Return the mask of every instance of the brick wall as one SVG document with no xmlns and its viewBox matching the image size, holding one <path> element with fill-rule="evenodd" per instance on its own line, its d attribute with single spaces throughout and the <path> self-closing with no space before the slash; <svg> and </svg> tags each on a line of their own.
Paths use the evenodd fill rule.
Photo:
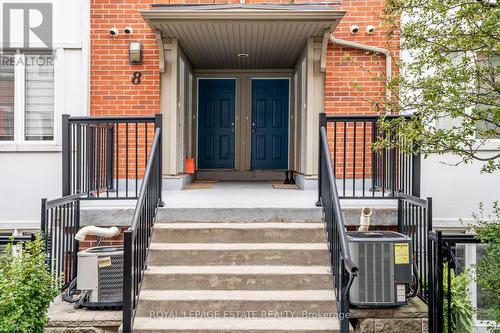
<svg viewBox="0 0 500 333">
<path fill-rule="evenodd" d="M 324 109 L 326 113 L 347 115 L 348 114 L 374 114 L 378 111 L 373 106 L 374 101 L 381 102 L 385 94 L 384 84 L 386 75 L 385 66 L 385 56 L 369 54 L 365 51 L 344 47 L 335 46 L 330 43 L 327 54 L 327 67 L 325 81 L 325 94 Z M 389 41 L 387 37 L 387 30 L 382 25 L 382 18 L 385 1 L 381 0 L 343 0 L 341 8 L 347 11 L 333 35 L 337 38 L 389 49 L 396 59 L 398 55 L 399 39 L 394 38 Z M 366 130 L 360 122 L 356 126 L 356 141 L 354 137 L 354 123 L 347 123 L 346 137 L 344 141 L 343 125 L 339 125 L 336 132 L 336 175 L 339 179 L 344 177 L 343 171 L 345 166 L 346 170 L 345 178 L 351 178 L 355 175 L 357 179 L 363 176 L 363 165 L 365 169 L 364 177 L 370 177 L 372 160 L 371 147 L 372 124 L 366 124 Z M 329 125 L 329 136 L 330 146 L 333 147 L 334 135 L 333 126 Z M 375 33 L 369 35 L 366 31 L 367 25 L 374 25 Z M 351 25 L 356 25 L 360 28 L 358 33 L 352 34 L 350 30 Z M 365 143 L 360 134 L 366 131 L 366 138 Z M 397 69 L 393 59 L 393 72 Z M 356 146 L 356 155 L 353 153 Z"/>
</svg>

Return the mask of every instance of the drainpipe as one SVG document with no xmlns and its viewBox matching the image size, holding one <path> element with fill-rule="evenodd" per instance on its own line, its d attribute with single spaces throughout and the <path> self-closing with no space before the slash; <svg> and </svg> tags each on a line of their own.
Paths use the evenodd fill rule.
<svg viewBox="0 0 500 333">
<path fill-rule="evenodd" d="M 354 48 L 375 53 L 384 55 L 386 59 L 386 75 L 388 82 L 392 77 L 392 56 L 389 50 L 382 48 L 359 43 L 340 39 L 334 37 L 330 34 L 329 40 L 335 45 L 343 46 L 351 48 Z M 389 88 L 386 88 L 386 96 L 387 100 L 390 100 L 391 92 Z"/>
<path fill-rule="evenodd" d="M 83 241 L 87 235 L 94 235 L 100 237 L 112 237 L 116 236 L 120 233 L 120 229 L 114 226 L 109 228 L 105 228 L 93 226 L 94 225 L 90 225 L 84 227 L 79 230 L 75 236 L 75 240 Z"/>
</svg>

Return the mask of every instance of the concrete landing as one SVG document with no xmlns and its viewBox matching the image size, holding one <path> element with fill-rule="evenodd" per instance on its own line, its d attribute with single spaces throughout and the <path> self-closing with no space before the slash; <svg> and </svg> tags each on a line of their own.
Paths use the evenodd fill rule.
<svg viewBox="0 0 500 333">
<path fill-rule="evenodd" d="M 305 222 L 320 222 L 322 218 L 322 210 L 315 206 L 317 199 L 317 191 L 313 190 L 283 189 L 273 189 L 271 182 L 259 181 L 228 181 L 215 183 L 212 189 L 176 190 L 164 191 L 162 196 L 166 206 L 160 209 L 158 222 Z M 101 226 L 108 226 L 112 225 L 123 226 L 129 225 L 133 215 L 136 200 L 94 200 L 92 201 L 82 201 L 81 225 L 91 224 Z M 363 207 L 368 206 L 373 208 L 374 212 L 372 219 L 374 225 L 392 226 L 397 225 L 397 200 L 375 200 L 371 199 L 363 200 L 343 199 L 341 203 L 347 225 L 358 225 L 360 212 Z"/>
</svg>

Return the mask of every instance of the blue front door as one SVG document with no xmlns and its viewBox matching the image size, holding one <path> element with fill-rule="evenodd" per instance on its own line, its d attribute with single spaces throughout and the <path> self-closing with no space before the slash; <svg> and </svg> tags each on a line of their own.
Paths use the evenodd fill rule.
<svg viewBox="0 0 500 333">
<path fill-rule="evenodd" d="M 234 131 L 235 115 L 235 79 L 200 79 L 198 92 L 199 96 L 198 111 L 198 169 L 234 169 L 235 143 Z"/>
<path fill-rule="evenodd" d="M 253 170 L 266 169 L 288 169 L 288 121 L 289 99 L 289 81 L 286 79 L 254 79 L 252 82 L 252 130 L 251 161 Z"/>
</svg>

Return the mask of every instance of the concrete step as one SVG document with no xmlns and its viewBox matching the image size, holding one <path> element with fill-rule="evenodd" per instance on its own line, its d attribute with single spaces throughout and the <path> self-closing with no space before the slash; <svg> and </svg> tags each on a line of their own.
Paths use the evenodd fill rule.
<svg viewBox="0 0 500 333">
<path fill-rule="evenodd" d="M 299 318 L 282 318 L 278 319 L 274 318 L 270 319 L 256 318 L 247 319 L 239 318 L 210 318 L 206 319 L 202 318 L 146 318 L 136 317 L 134 327 L 134 332 L 139 333 L 180 332 L 184 333 L 219 332 L 244 333 L 282 333 L 286 332 L 301 333 L 334 333 L 339 332 L 339 324 L 336 318 L 317 319 Z"/>
<path fill-rule="evenodd" d="M 178 289 L 187 290 L 277 290 L 283 289 L 292 290 L 307 290 L 311 289 L 318 290 L 331 288 L 333 284 L 329 266 L 324 266 L 150 266 L 145 273 L 142 289 L 165 290 L 174 290 Z"/>
<path fill-rule="evenodd" d="M 293 266 L 314 265 L 327 266 L 329 263 L 329 256 L 326 243 L 156 243 L 152 242 L 150 248 L 148 258 L 148 265 L 154 266 L 169 265 L 175 266 L 228 265 L 280 265 Z"/>
<path fill-rule="evenodd" d="M 239 316 L 266 317 L 270 314 L 278 313 L 282 316 L 293 317 L 307 317 L 319 314 L 332 314 L 336 313 L 335 295 L 333 290 L 273 290 L 269 291 L 255 290 L 238 290 L 234 291 L 220 290 L 146 290 L 141 291 L 137 315 L 143 317 L 150 316 L 156 312 L 168 313 L 176 317 L 193 317 L 203 314 L 215 313 Z"/>
<path fill-rule="evenodd" d="M 242 207 L 238 208 L 219 208 L 215 207 L 209 208 L 167 208 L 158 209 L 157 223 L 186 222 L 212 222 L 225 223 L 229 222 L 246 223 L 279 222 L 284 222 L 303 223 L 314 222 L 318 223 L 322 221 L 322 212 L 321 208 L 314 207 L 308 208 L 281 208 L 277 207 L 249 208 Z"/>
<path fill-rule="evenodd" d="M 280 242 L 293 243 L 325 242 L 324 223 L 283 223 L 269 222 L 267 223 L 156 223 L 154 229 L 153 242 L 176 243 L 254 243 Z"/>
</svg>

